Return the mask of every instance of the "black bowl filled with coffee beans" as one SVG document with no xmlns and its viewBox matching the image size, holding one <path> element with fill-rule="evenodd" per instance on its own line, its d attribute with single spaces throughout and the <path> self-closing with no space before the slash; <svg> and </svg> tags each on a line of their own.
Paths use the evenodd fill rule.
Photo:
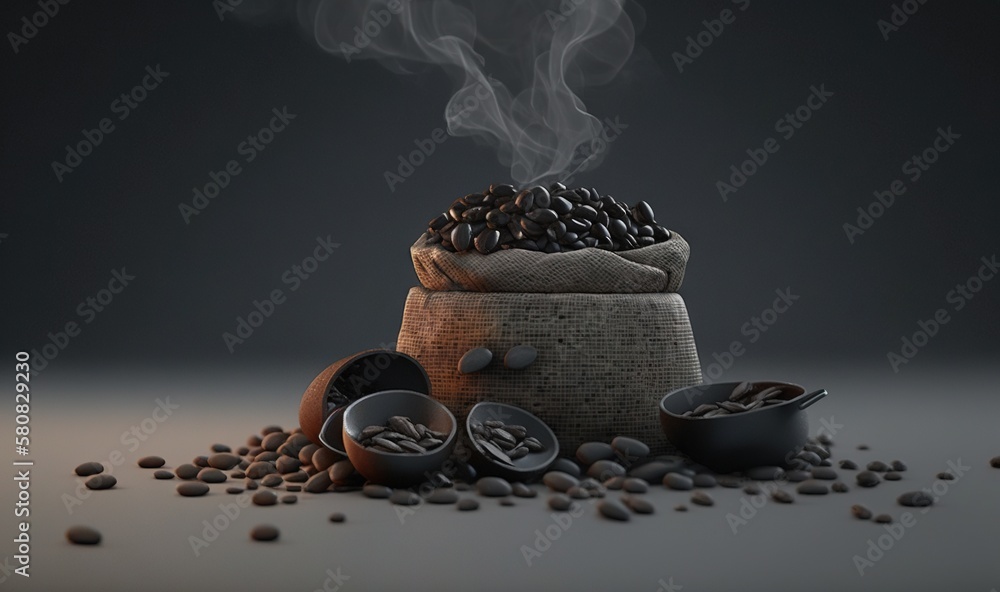
<svg viewBox="0 0 1000 592">
<path fill-rule="evenodd" d="M 516 481 L 530 481 L 542 474 L 559 455 L 559 442 L 551 428 L 536 416 L 521 408 L 508 404 L 493 402 L 480 402 L 472 407 L 466 418 L 466 436 L 470 442 L 471 456 L 470 461 L 481 474 L 497 476 Z"/>
<path fill-rule="evenodd" d="M 602 195 L 595 189 L 582 187 L 571 189 L 558 182 L 548 187 L 536 186 L 519 190 L 511 184 L 493 184 L 486 191 L 467 195 L 454 201 L 448 211 L 430 221 L 426 235 L 428 242 L 454 252 L 477 251 L 485 255 L 504 249 L 522 249 L 552 253 L 592 248 L 620 251 L 640 248 L 669 240 L 671 232 L 656 222 L 651 205 L 641 200 L 634 207 L 609 195 Z"/>
</svg>

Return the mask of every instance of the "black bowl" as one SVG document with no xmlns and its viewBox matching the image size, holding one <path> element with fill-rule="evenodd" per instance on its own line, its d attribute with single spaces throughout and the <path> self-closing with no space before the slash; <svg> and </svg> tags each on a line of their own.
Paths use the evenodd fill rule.
<svg viewBox="0 0 1000 592">
<path fill-rule="evenodd" d="M 671 443 L 694 460 L 720 473 L 726 473 L 758 466 L 786 466 L 806 442 L 808 435 L 806 408 L 828 394 L 822 389 L 807 394 L 804 388 L 795 384 L 780 382 L 754 382 L 755 387 L 784 386 L 783 403 L 759 408 L 753 411 L 705 418 L 683 417 L 683 413 L 702 404 L 726 401 L 739 382 L 708 384 L 675 389 L 662 398 L 659 407 L 660 420 L 663 431 Z"/>
<path fill-rule="evenodd" d="M 465 423 L 465 434 L 469 441 L 470 461 L 479 474 L 502 477 L 511 481 L 529 481 L 541 475 L 559 455 L 559 442 L 551 428 L 536 416 L 521 408 L 511 405 L 493 402 L 480 402 L 471 408 L 467 415 Z M 475 422 L 484 422 L 488 420 L 499 420 L 507 424 L 520 425 L 526 428 L 527 435 L 537 438 L 545 448 L 539 452 L 530 452 L 525 456 L 512 460 L 513 466 L 498 461 L 487 455 L 474 441 L 471 425 Z"/>
<path fill-rule="evenodd" d="M 391 486 L 410 486 L 429 479 L 449 457 L 455 444 L 458 431 L 456 418 L 443 404 L 419 392 L 400 390 L 390 390 L 370 394 L 351 403 L 343 413 L 343 440 L 347 455 L 357 471 L 370 481 Z M 422 423 L 430 429 L 449 434 L 441 445 L 424 453 L 393 453 L 364 447 L 356 439 L 363 429 L 372 425 L 384 425 L 390 416 L 407 416 L 415 423 Z"/>
</svg>

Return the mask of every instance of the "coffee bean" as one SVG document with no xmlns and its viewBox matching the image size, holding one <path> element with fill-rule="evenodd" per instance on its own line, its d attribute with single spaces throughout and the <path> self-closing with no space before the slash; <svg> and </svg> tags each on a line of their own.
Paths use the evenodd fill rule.
<svg viewBox="0 0 1000 592">
<path fill-rule="evenodd" d="M 555 471 L 562 472 L 577 478 L 581 477 L 582 473 L 580 466 L 569 458 L 560 457 L 555 460 L 549 468 L 550 471 Z"/>
<path fill-rule="evenodd" d="M 621 503 L 615 500 L 609 499 L 604 499 L 597 503 L 597 508 L 601 515 L 607 518 L 618 521 L 626 521 L 630 520 L 630 514 L 627 508 Z"/>
<path fill-rule="evenodd" d="M 859 444 L 857 447 L 858 450 L 869 450 L 870 447 L 868 445 L 864 444 Z"/>
<path fill-rule="evenodd" d="M 586 473 L 587 475 L 596 479 L 603 480 L 611 476 L 616 476 L 625 475 L 626 471 L 624 467 L 620 464 L 611 460 L 599 460 L 590 465 Z"/>
<path fill-rule="evenodd" d="M 260 484 L 265 487 L 276 488 L 281 487 L 284 483 L 283 478 L 279 474 L 274 473 L 267 475 L 260 480 Z"/>
<path fill-rule="evenodd" d="M 571 475 L 560 471 L 549 471 L 543 475 L 543 483 L 552 490 L 558 492 L 564 492 L 571 487 L 579 485 L 579 480 Z"/>
<path fill-rule="evenodd" d="M 342 523 L 346 521 L 346 516 L 341 512 L 335 512 L 331 514 L 328 518 L 330 522 L 337 523 Z"/>
<path fill-rule="evenodd" d="M 192 460 L 192 464 L 200 468 L 208 467 L 208 456 L 197 456 Z"/>
<path fill-rule="evenodd" d="M 65 536 L 71 543 L 79 545 L 96 545 L 101 542 L 102 536 L 97 530 L 86 526 L 73 526 L 66 530 Z"/>
<path fill-rule="evenodd" d="M 190 497 L 197 497 L 202 496 L 208 493 L 210 489 L 208 485 L 202 482 L 194 481 L 178 484 L 176 490 L 181 496 Z"/>
<path fill-rule="evenodd" d="M 292 473 L 288 473 L 283 476 L 285 481 L 291 483 L 304 483 L 308 480 L 310 476 L 304 471 L 300 470 Z"/>
<path fill-rule="evenodd" d="M 173 479 L 175 475 L 171 471 L 167 470 L 161 470 L 163 469 L 153 472 L 154 478 L 161 480 L 168 480 Z"/>
<path fill-rule="evenodd" d="M 692 479 L 694 486 L 700 488 L 711 488 L 717 486 L 717 480 L 713 475 L 706 473 L 699 474 L 696 474 Z"/>
<path fill-rule="evenodd" d="M 258 490 L 259 486 L 258 482 L 251 479 L 246 479 L 244 482 L 244 487 L 248 490 Z"/>
<path fill-rule="evenodd" d="M 499 477 L 489 477 L 481 477 L 476 483 L 476 488 L 479 494 L 488 497 L 503 497 L 512 493 L 512 488 L 509 482 Z"/>
<path fill-rule="evenodd" d="M 298 497 L 295 495 L 288 494 L 290 495 L 285 495 L 280 498 L 281 503 L 286 504 L 293 504 L 297 503 Z"/>
<path fill-rule="evenodd" d="M 622 485 L 622 489 L 627 492 L 632 493 L 646 493 L 648 490 L 648 482 L 639 478 L 631 477 L 629 478 L 625 478 Z"/>
<path fill-rule="evenodd" d="M 996 456 L 991 459 L 990 462 L 991 467 L 996 468 L 1000 468 L 1000 456 Z"/>
<path fill-rule="evenodd" d="M 836 480 L 838 477 L 838 473 L 831 468 L 827 467 L 816 467 L 812 469 L 811 474 L 814 479 L 831 480 Z"/>
<path fill-rule="evenodd" d="M 706 506 L 714 506 L 714 499 L 708 494 L 702 491 L 695 491 L 691 497 L 691 502 L 697 505 Z"/>
<path fill-rule="evenodd" d="M 882 524 L 889 524 L 893 522 L 892 516 L 888 514 L 880 514 L 874 517 L 874 522 Z"/>
<path fill-rule="evenodd" d="M 617 436 L 612 440 L 611 445 L 613 449 L 626 458 L 639 458 L 646 457 L 650 452 L 649 446 L 638 440 L 623 436 Z"/>
<path fill-rule="evenodd" d="M 663 484 L 670 489 L 677 490 L 691 490 L 694 486 L 693 480 L 689 477 L 676 473 L 667 473 L 663 479 Z"/>
<path fill-rule="evenodd" d="M 883 477 L 886 481 L 898 481 L 902 479 L 902 475 L 898 472 L 894 471 L 890 471 L 885 473 Z"/>
<path fill-rule="evenodd" d="M 458 372 L 462 374 L 470 374 L 481 370 L 487 366 L 491 361 L 493 356 L 492 352 L 486 348 L 481 347 L 469 350 L 461 357 L 458 367 Z"/>
<path fill-rule="evenodd" d="M 948 472 L 940 472 L 936 475 L 937 479 L 944 480 L 953 480 L 956 478 L 955 477 L 952 473 Z"/>
<path fill-rule="evenodd" d="M 255 456 L 253 459 L 254 462 L 270 462 L 272 463 L 278 460 L 282 456 L 276 451 L 263 451 Z"/>
<path fill-rule="evenodd" d="M 302 487 L 301 485 L 286 485 L 284 489 L 288 492 L 301 492 L 303 488 Z"/>
<path fill-rule="evenodd" d="M 156 456 L 146 456 L 139 459 L 137 463 L 139 467 L 149 469 L 157 469 L 165 465 L 165 461 L 162 457 Z"/>
<path fill-rule="evenodd" d="M 289 474 L 297 471 L 301 465 L 301 463 L 298 458 L 291 456 L 283 456 L 275 462 L 276 470 L 281 474 Z"/>
<path fill-rule="evenodd" d="M 231 486 L 226 488 L 226 493 L 229 494 L 235 495 L 242 494 L 245 490 L 241 487 Z"/>
<path fill-rule="evenodd" d="M 267 489 L 259 490 L 255 493 L 253 495 L 251 499 L 254 505 L 263 506 L 272 506 L 277 504 L 278 500 L 277 494 L 273 490 Z"/>
<path fill-rule="evenodd" d="M 576 457 L 579 462 L 587 466 L 591 465 L 599 460 L 611 459 L 615 458 L 615 452 L 611 445 L 603 442 L 585 442 L 578 447 L 576 451 Z"/>
<path fill-rule="evenodd" d="M 215 469 L 228 470 L 238 465 L 241 460 L 239 456 L 226 452 L 214 454 L 208 458 L 209 467 L 215 468 Z"/>
<path fill-rule="evenodd" d="M 208 467 L 200 470 L 197 476 L 198 480 L 207 483 L 220 483 L 226 481 L 228 477 L 221 470 Z"/>
<path fill-rule="evenodd" d="M 761 488 L 756 484 L 752 483 L 749 483 L 743 486 L 743 492 L 749 495 L 754 495 L 752 496 L 760 495 L 762 492 Z"/>
<path fill-rule="evenodd" d="M 834 442 L 833 438 L 829 433 L 824 432 L 817 435 L 817 441 L 825 446 L 831 446 Z"/>
<path fill-rule="evenodd" d="M 841 460 L 838 464 L 841 469 L 848 470 L 856 470 L 858 467 L 856 463 L 850 460 L 844 459 L 846 460 Z"/>
<path fill-rule="evenodd" d="M 615 476 L 607 479 L 603 484 L 607 489 L 612 490 L 621 490 L 624 486 L 624 482 L 627 477 L 621 476 Z"/>
<path fill-rule="evenodd" d="M 335 484 L 347 484 L 356 473 L 356 469 L 349 459 L 344 459 L 333 464 L 328 470 L 328 472 L 331 482 Z"/>
<path fill-rule="evenodd" d="M 856 475 L 856 481 L 859 486 L 868 488 L 877 486 L 881 480 L 878 475 L 874 472 L 866 470 L 861 472 Z"/>
<path fill-rule="evenodd" d="M 626 495 L 621 498 L 622 503 L 635 513 L 640 514 L 651 514 L 655 513 L 655 506 L 645 498 L 631 495 Z"/>
<path fill-rule="evenodd" d="M 85 485 L 88 489 L 95 490 L 104 490 L 112 488 L 116 485 L 117 479 L 113 476 L 109 474 L 102 474 L 104 473 L 92 476 L 85 481 Z"/>
<path fill-rule="evenodd" d="M 548 497 L 547 504 L 551 510 L 563 512 L 569 510 L 573 507 L 574 503 L 568 495 L 562 494 L 556 494 Z"/>
<path fill-rule="evenodd" d="M 654 460 L 635 467 L 630 470 L 628 474 L 631 476 L 642 479 L 650 483 L 661 482 L 666 474 L 672 470 L 680 468 L 680 463 Z"/>
<path fill-rule="evenodd" d="M 872 516 L 872 512 L 868 509 L 861 505 L 856 504 L 851 506 L 851 512 L 854 517 L 861 520 L 869 520 Z"/>
<path fill-rule="evenodd" d="M 803 482 L 811 478 L 811 473 L 803 470 L 793 470 L 789 471 L 785 474 L 785 478 L 788 482 L 795 483 Z"/>
<path fill-rule="evenodd" d="M 473 511 L 478 510 L 479 506 L 479 502 L 477 500 L 470 498 L 464 498 L 459 501 L 456 508 L 460 511 Z"/>
<path fill-rule="evenodd" d="M 512 486 L 512 492 L 514 496 L 524 498 L 533 498 L 537 496 L 537 491 L 531 487 L 521 482 L 515 482 L 511 484 Z"/>
<path fill-rule="evenodd" d="M 459 498 L 458 492 L 453 488 L 436 488 L 426 497 L 426 501 L 433 504 L 453 504 L 457 502 Z"/>
<path fill-rule="evenodd" d="M 866 468 L 870 471 L 881 472 L 885 472 L 891 469 L 886 463 L 879 461 L 873 461 L 868 463 Z"/>
<path fill-rule="evenodd" d="M 729 488 L 740 488 L 742 483 L 741 479 L 735 476 L 731 475 L 720 475 L 716 477 L 717 484 L 722 487 Z"/>
<path fill-rule="evenodd" d="M 411 491 L 402 489 L 392 491 L 389 497 L 389 501 L 394 505 L 411 506 L 419 504 L 421 500 L 420 496 Z"/>
<path fill-rule="evenodd" d="M 252 540 L 263 542 L 268 542 L 277 540 L 280 534 L 278 529 L 271 525 L 257 525 L 251 529 L 250 536 Z"/>
<path fill-rule="evenodd" d="M 567 488 L 566 495 L 573 499 L 589 499 L 591 495 L 589 491 L 579 486 L 575 486 L 568 489 Z"/>
<path fill-rule="evenodd" d="M 74 471 L 78 476 L 85 477 L 101 473 L 104 471 L 104 466 L 98 462 L 86 462 L 77 466 Z"/>
<path fill-rule="evenodd" d="M 786 491 L 781 489 L 777 489 L 771 493 L 771 498 L 776 502 L 780 503 L 789 504 L 794 502 L 793 496 Z"/>
<path fill-rule="evenodd" d="M 310 477 L 304 486 L 304 491 L 310 493 L 321 493 L 326 491 L 333 483 L 328 472 L 326 471 L 321 471 Z"/>
<path fill-rule="evenodd" d="M 933 505 L 935 497 L 923 491 L 913 491 L 904 493 L 897 497 L 897 502 L 901 505 L 911 507 L 924 507 Z"/>
<path fill-rule="evenodd" d="M 265 451 L 275 451 L 287 440 L 289 435 L 283 432 L 273 432 L 268 434 L 263 438 L 261 446 L 263 447 Z"/>
<path fill-rule="evenodd" d="M 802 482 L 797 486 L 796 490 L 799 494 L 808 495 L 825 495 L 829 493 L 829 488 L 823 483 L 817 480 L 808 480 L 803 482 Z"/>
<path fill-rule="evenodd" d="M 817 465 L 823 460 L 816 453 L 809 451 L 804 450 L 796 455 L 795 457 L 805 461 L 811 465 Z"/>
<path fill-rule="evenodd" d="M 835 481 L 831 486 L 832 491 L 838 493 L 845 493 L 849 491 L 849 487 L 844 483 L 839 481 Z"/>
<path fill-rule="evenodd" d="M 512 348 L 505 354 L 504 361 L 504 365 L 507 369 L 514 370 L 521 370 L 527 367 L 537 359 L 538 352 L 535 347 L 528 345 L 517 345 Z"/>
<path fill-rule="evenodd" d="M 778 480 L 784 477 L 785 472 L 781 467 L 773 466 L 761 466 L 749 469 L 745 471 L 746 477 L 753 480 L 762 481 L 769 481 Z"/>
<path fill-rule="evenodd" d="M 812 443 L 808 443 L 802 448 L 806 451 L 812 452 L 818 456 L 821 460 L 825 460 L 830 458 L 831 454 L 828 449 L 823 446 L 816 444 Z"/>
</svg>

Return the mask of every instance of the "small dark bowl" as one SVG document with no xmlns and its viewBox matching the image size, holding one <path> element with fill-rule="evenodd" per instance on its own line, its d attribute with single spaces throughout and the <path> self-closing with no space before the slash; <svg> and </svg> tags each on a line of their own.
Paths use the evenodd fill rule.
<svg viewBox="0 0 1000 592">
<path fill-rule="evenodd" d="M 443 404 L 421 393 L 402 390 L 391 390 L 371 394 L 351 403 L 343 413 L 343 440 L 347 455 L 357 471 L 370 481 L 390 486 L 410 486 L 428 479 L 449 457 L 456 442 L 458 430 L 456 418 Z M 436 431 L 449 434 L 441 446 L 424 453 L 392 453 L 364 447 L 356 439 L 363 429 L 372 425 L 384 425 L 389 418 L 396 415 L 409 417 L 414 423 L 421 423 Z"/>
<path fill-rule="evenodd" d="M 530 481 L 540 476 L 559 455 L 559 442 L 551 428 L 536 416 L 521 408 L 507 404 L 492 402 L 479 402 L 468 412 L 465 423 L 465 434 L 469 442 L 470 462 L 477 470 L 479 474 L 497 476 L 512 481 Z M 507 465 L 489 457 L 475 445 L 472 430 L 472 422 L 483 422 L 489 420 L 498 420 L 508 424 L 525 426 L 528 435 L 536 438 L 544 445 L 544 450 L 530 453 L 523 457 L 513 460 L 514 466 Z"/>
<path fill-rule="evenodd" d="M 360 352 L 344 358 L 330 365 L 314 378 L 304 393 L 299 407 L 299 422 L 304 434 L 315 444 L 322 445 L 346 455 L 342 438 L 342 418 L 344 410 L 351 402 L 375 392 L 397 389 L 409 390 L 427 394 L 431 393 L 430 381 L 423 367 L 413 358 L 403 353 L 382 349 L 374 349 Z"/>
<path fill-rule="evenodd" d="M 701 404 L 725 401 L 739 382 L 728 382 L 706 385 L 698 385 L 674 390 L 664 396 L 659 405 L 660 420 L 663 431 L 671 443 L 694 460 L 720 473 L 727 473 L 757 466 L 787 466 L 790 460 L 806 442 L 808 435 L 806 408 L 827 395 L 826 391 L 821 389 L 807 394 L 804 388 L 795 384 L 779 382 L 754 382 L 756 387 L 782 386 L 787 388 L 783 403 L 760 408 L 750 412 L 704 418 L 682 417 L 683 413 Z"/>
</svg>

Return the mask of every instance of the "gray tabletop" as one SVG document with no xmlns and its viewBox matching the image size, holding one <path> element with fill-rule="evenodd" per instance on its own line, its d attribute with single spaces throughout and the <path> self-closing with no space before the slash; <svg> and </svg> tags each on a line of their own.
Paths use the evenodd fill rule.
<svg viewBox="0 0 1000 592">
<path fill-rule="evenodd" d="M 299 394 L 314 372 L 284 368 L 248 374 L 197 372 L 178 375 L 161 370 L 92 372 L 39 378 L 33 385 L 30 580 L 8 572 L 17 563 L 10 557 L 1 573 L 3 589 L 150 590 L 581 590 L 965 590 L 983 592 L 1000 589 L 999 473 L 987 461 L 1000 453 L 1000 399 L 994 396 L 999 375 L 983 362 L 907 370 L 895 375 L 887 365 L 868 369 L 835 360 L 817 364 L 771 362 L 753 367 L 748 360 L 725 379 L 780 379 L 828 389 L 832 395 L 809 410 L 812 433 L 823 427 L 835 432 L 834 459 L 905 461 L 909 466 L 901 481 L 819 497 L 796 496 L 795 504 L 757 503 L 738 489 L 712 488 L 715 507 L 692 506 L 688 494 L 655 486 L 647 495 L 657 512 L 620 523 L 601 518 L 586 500 L 575 515 L 555 515 L 544 507 L 545 492 L 507 508 L 486 497 L 476 513 L 427 504 L 405 509 L 355 494 L 300 494 L 297 505 L 250 506 L 218 485 L 204 498 L 182 498 L 174 492 L 177 481 L 158 481 L 135 463 L 143 455 L 161 455 L 171 468 L 206 452 L 215 441 L 237 446 L 267 423 L 294 427 Z M 89 459 L 111 464 L 119 485 L 108 491 L 81 491 L 72 467 Z M 933 487 L 939 499 L 929 511 L 902 508 L 894 500 L 900 492 Z M 79 523 L 100 529 L 104 542 L 96 547 L 73 546 L 64 539 L 65 529 Z M 848 510 L 855 502 L 897 518 L 892 528 L 854 519 Z M 253 543 L 247 533 L 261 522 L 279 526 L 282 538 L 274 543 Z M 14 555 L 15 516 L 3 511 L 4 556 Z M 14 507 L 17 488 L 9 478 L 0 490 L 5 508 Z M 951 467 L 958 479 L 938 482 L 934 475 Z M 342 525 L 326 520 L 336 510 L 348 516 Z M 683 501 L 691 508 L 685 514 L 672 509 Z"/>
</svg>

